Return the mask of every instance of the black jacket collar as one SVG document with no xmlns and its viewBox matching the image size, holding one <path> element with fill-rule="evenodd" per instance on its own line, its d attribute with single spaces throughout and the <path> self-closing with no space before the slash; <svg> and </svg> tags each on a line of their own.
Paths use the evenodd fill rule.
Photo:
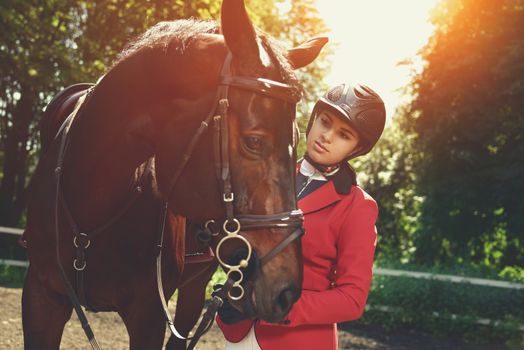
<svg viewBox="0 0 524 350">
<path fill-rule="evenodd" d="M 350 193 L 352 185 L 357 185 L 356 174 L 355 170 L 347 163 L 345 162 L 340 165 L 340 170 L 332 176 L 328 177 L 328 180 L 332 180 L 334 184 L 336 192 L 339 194 L 343 194 L 345 195 Z"/>
</svg>

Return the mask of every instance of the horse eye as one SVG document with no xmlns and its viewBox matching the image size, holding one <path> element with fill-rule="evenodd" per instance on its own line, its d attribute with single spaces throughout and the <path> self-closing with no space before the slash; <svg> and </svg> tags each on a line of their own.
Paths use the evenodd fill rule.
<svg viewBox="0 0 524 350">
<path fill-rule="evenodd" d="M 245 143 L 248 149 L 255 152 L 260 152 L 262 148 L 262 139 L 258 136 L 254 136 L 253 135 L 245 137 Z"/>
</svg>

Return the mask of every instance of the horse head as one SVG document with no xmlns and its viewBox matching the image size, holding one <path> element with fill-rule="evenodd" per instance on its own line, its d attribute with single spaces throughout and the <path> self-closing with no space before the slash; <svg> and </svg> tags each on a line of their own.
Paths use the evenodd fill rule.
<svg viewBox="0 0 524 350">
<path fill-rule="evenodd" d="M 252 317 L 278 322 L 286 315 L 300 294 L 302 279 L 302 261 L 300 241 L 296 232 L 300 225 L 294 188 L 296 159 L 295 108 L 302 89 L 292 70 L 306 65 L 314 60 L 327 40 L 322 38 L 312 40 L 292 50 L 279 50 L 271 39 L 254 28 L 247 14 L 243 1 L 225 0 L 222 6 L 221 35 L 217 28 L 208 28 L 185 41 L 178 37 L 171 38 L 165 46 L 165 57 L 158 63 L 163 72 L 155 83 L 162 86 L 154 108 L 149 114 L 151 122 L 150 133 L 146 138 L 153 145 L 159 195 L 165 199 L 171 211 L 186 216 L 194 222 L 207 223 L 211 220 L 234 238 L 220 242 L 217 254 L 226 269 L 234 267 L 233 279 L 244 274 L 241 282 L 230 295 L 237 308 Z M 168 22 L 157 25 L 157 31 L 169 27 Z M 291 240 L 273 252 L 291 234 Z"/>
</svg>

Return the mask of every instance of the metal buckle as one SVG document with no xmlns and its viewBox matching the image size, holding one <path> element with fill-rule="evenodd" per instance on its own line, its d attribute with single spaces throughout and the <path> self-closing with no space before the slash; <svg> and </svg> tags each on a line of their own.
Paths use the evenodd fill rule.
<svg viewBox="0 0 524 350">
<path fill-rule="evenodd" d="M 77 267 L 77 259 L 74 259 L 73 266 L 77 271 L 83 271 L 86 267 L 87 263 L 84 259 L 84 263 L 82 267 Z"/>
<path fill-rule="evenodd" d="M 219 235 L 220 233 L 220 231 L 217 227 L 217 230 L 215 231 L 212 230 L 209 225 L 211 224 L 215 225 L 216 224 L 215 220 L 207 220 L 204 226 L 206 230 L 208 230 L 211 234 L 211 236 L 215 237 Z"/>
<path fill-rule="evenodd" d="M 234 199 L 234 193 L 232 192 L 228 198 L 224 192 L 223 197 L 223 201 L 226 202 L 232 202 Z"/>
<path fill-rule="evenodd" d="M 86 237 L 86 240 L 87 244 L 80 248 L 87 249 L 90 245 L 90 240 L 87 234 L 83 233 L 80 233 L 79 236 L 81 236 Z M 75 236 L 73 242 L 75 247 L 78 248 L 79 248 L 78 241 L 77 243 L 77 238 L 78 236 Z"/>
<path fill-rule="evenodd" d="M 236 219 L 236 218 L 232 218 L 232 223 L 236 224 L 236 228 L 234 230 L 230 231 L 227 226 L 230 222 L 229 218 L 225 220 L 223 224 L 223 230 L 229 235 L 237 235 L 240 230 L 241 225 L 240 224 L 239 220 Z"/>
</svg>

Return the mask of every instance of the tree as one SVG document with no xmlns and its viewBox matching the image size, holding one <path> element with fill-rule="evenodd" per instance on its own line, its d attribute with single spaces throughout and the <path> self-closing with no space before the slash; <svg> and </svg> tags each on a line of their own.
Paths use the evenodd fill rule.
<svg viewBox="0 0 524 350">
<path fill-rule="evenodd" d="M 377 222 L 379 237 L 379 243 L 377 247 L 377 260 L 387 262 L 398 261 L 403 263 L 412 262 L 415 249 L 414 235 L 420 227 L 420 209 L 423 199 L 419 194 L 416 186 L 417 176 L 415 165 L 417 157 L 417 152 L 413 144 L 412 136 L 403 133 L 403 123 L 405 119 L 401 117 L 405 112 L 405 107 L 397 109 L 397 115 L 386 128 L 381 138 L 370 153 L 362 157 L 356 158 L 352 163 L 358 174 L 358 183 L 377 201 L 379 208 L 379 214 Z"/>
<path fill-rule="evenodd" d="M 0 153 L 3 157 L 0 187 L 0 225 L 16 226 L 25 207 L 25 197 L 27 181 L 29 175 L 30 157 L 38 149 L 37 132 L 37 124 L 48 96 L 55 92 L 69 80 L 74 64 L 73 58 L 70 54 L 69 30 L 74 26 L 77 8 L 73 7 L 66 1 L 28 1 L 24 2 L 7 0 L 0 3 L 0 65 L 2 72 L 0 79 Z"/>
<path fill-rule="evenodd" d="M 501 269 L 506 266 L 522 266 L 524 261 L 524 222 L 520 219 L 524 212 L 524 162 L 524 40 L 524 1 L 482 0 L 446 0 L 435 9 L 433 19 L 437 29 L 420 54 L 426 63 L 422 72 L 414 78 L 411 87 L 416 96 L 406 112 L 403 132 L 414 137 L 414 146 L 419 152 L 414 168 L 418 174 L 417 191 L 425 199 L 421 207 L 421 222 L 416 234 L 416 260 L 425 263 L 459 263 L 468 262 L 481 266 Z"/>
</svg>

